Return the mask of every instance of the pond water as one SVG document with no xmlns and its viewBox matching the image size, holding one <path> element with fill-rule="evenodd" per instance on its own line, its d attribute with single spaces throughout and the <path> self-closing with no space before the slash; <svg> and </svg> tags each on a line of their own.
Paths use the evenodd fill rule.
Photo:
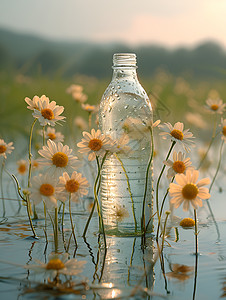
<svg viewBox="0 0 226 300">
<path fill-rule="evenodd" d="M 210 202 L 217 224 L 213 222 L 206 205 L 198 210 L 199 228 L 199 254 L 196 261 L 194 230 L 181 228 L 176 221 L 176 215 L 181 217 L 190 216 L 179 209 L 175 212 L 174 219 L 167 222 L 167 235 L 165 240 L 163 256 L 165 274 L 162 270 L 159 258 L 154 234 L 146 237 L 144 248 L 140 237 L 113 237 L 107 236 L 107 251 L 104 250 L 103 240 L 98 231 L 98 216 L 94 215 L 87 233 L 86 240 L 81 237 L 89 214 L 84 208 L 92 199 L 87 199 L 86 205 L 73 208 L 73 218 L 78 245 L 76 252 L 73 239 L 68 250 L 71 258 L 75 257 L 79 261 L 86 261 L 83 272 L 76 276 L 71 277 L 74 283 L 73 290 L 59 288 L 51 288 L 41 274 L 36 274 L 31 270 L 23 268 L 23 266 L 35 264 L 37 259 L 46 264 L 49 255 L 54 249 L 53 237 L 51 223 L 47 225 L 48 244 L 46 241 L 43 230 L 44 220 L 40 214 L 40 219 L 33 222 L 39 236 L 38 240 L 31 238 L 31 233 L 24 205 L 18 210 L 19 206 L 17 200 L 7 200 L 7 198 L 16 199 L 16 194 L 11 184 L 5 193 L 6 215 L 0 218 L 0 281 L 1 299 L 176 299 L 193 299 L 193 294 L 197 300 L 212 300 L 226 297 L 226 206 L 225 178 L 221 175 L 217 184 L 213 189 Z M 63 236 L 59 221 L 58 251 L 65 252 L 64 248 L 68 241 L 71 229 L 68 210 L 65 215 Z M 197 263 L 197 276 L 195 276 L 195 267 Z M 2 213 L 2 203 L 0 203 Z"/>
</svg>

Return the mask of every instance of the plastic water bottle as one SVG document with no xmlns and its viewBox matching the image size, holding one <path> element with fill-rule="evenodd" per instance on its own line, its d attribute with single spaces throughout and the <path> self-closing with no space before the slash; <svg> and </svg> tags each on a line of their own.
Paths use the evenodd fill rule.
<svg viewBox="0 0 226 300">
<path fill-rule="evenodd" d="M 150 157 L 152 146 L 151 142 L 150 125 L 153 119 L 151 103 L 145 91 L 140 84 L 137 77 L 136 68 L 136 55 L 128 53 L 119 53 L 113 55 L 113 77 L 103 96 L 100 104 L 99 119 L 99 126 L 102 133 L 109 135 L 114 140 L 119 141 L 119 151 L 111 155 L 108 155 L 103 165 L 101 173 L 101 187 L 100 194 L 103 219 L 105 227 L 105 232 L 110 235 L 122 236 L 135 235 L 140 235 L 142 232 L 142 223 L 144 193 L 147 176 L 147 168 Z M 146 225 L 152 213 L 152 164 L 148 176 L 145 211 L 145 219 Z M 151 222 L 148 230 L 152 229 Z"/>
</svg>

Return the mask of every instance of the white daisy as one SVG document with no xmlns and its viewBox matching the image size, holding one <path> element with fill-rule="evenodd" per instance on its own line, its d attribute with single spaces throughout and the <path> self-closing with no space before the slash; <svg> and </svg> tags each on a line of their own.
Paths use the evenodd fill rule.
<svg viewBox="0 0 226 300">
<path fill-rule="evenodd" d="M 18 167 L 17 170 L 20 175 L 25 175 L 27 173 L 28 169 L 28 161 L 24 160 L 20 160 L 18 161 L 17 162 Z"/>
<path fill-rule="evenodd" d="M 80 92 L 80 94 L 83 90 L 83 87 L 80 85 L 73 84 L 71 85 L 66 89 L 66 93 L 71 94 L 74 92 Z"/>
<path fill-rule="evenodd" d="M 186 151 L 188 152 L 190 151 L 190 147 L 194 147 L 195 145 L 193 140 L 192 139 L 194 138 L 192 133 L 188 131 L 190 130 L 189 129 L 183 130 L 184 128 L 184 124 L 179 122 L 175 123 L 175 124 L 173 127 L 169 122 L 167 123 L 162 124 L 164 125 L 159 125 L 159 128 L 165 131 L 158 134 L 161 135 L 163 139 L 172 139 L 170 140 L 176 142 L 180 145 L 183 146 Z"/>
<path fill-rule="evenodd" d="M 37 205 L 41 202 L 44 201 L 46 205 L 48 208 L 57 207 L 57 189 L 56 191 L 57 180 L 51 176 L 47 174 L 43 175 L 44 174 L 39 174 L 39 176 L 34 176 L 31 181 L 31 188 L 29 189 L 30 193 L 30 197 L 34 204 Z"/>
<path fill-rule="evenodd" d="M 96 157 L 97 156 L 104 156 L 104 155 L 108 149 L 109 151 L 112 146 L 112 140 L 108 137 L 103 134 L 102 135 L 100 130 L 95 131 L 95 129 L 91 129 L 91 134 L 87 132 L 82 132 L 84 139 L 76 145 L 80 148 L 79 151 L 81 153 L 85 153 L 88 155 L 88 159 L 89 161 L 93 161 Z"/>
<path fill-rule="evenodd" d="M 169 158 L 168 160 L 163 162 L 165 165 L 170 167 L 167 172 L 167 176 L 168 178 L 172 178 L 174 176 L 178 173 L 180 174 L 183 173 L 189 169 L 193 169 L 192 165 L 191 167 L 192 161 L 191 163 L 190 158 L 185 158 L 186 155 L 183 153 L 181 152 L 177 153 L 176 150 L 173 154 L 173 160 L 172 162 Z"/>
<path fill-rule="evenodd" d="M 85 119 L 80 116 L 77 116 L 74 120 L 74 124 L 81 130 L 83 131 L 87 129 L 88 128 L 88 124 Z"/>
<path fill-rule="evenodd" d="M 87 101 L 88 97 L 87 95 L 81 92 L 74 92 L 72 93 L 72 97 L 76 102 L 81 103 L 83 103 Z"/>
<path fill-rule="evenodd" d="M 61 143 L 56 143 L 51 140 L 47 140 L 47 146 L 43 146 L 43 148 L 37 152 L 44 158 L 40 158 L 39 161 L 40 165 L 47 166 L 48 168 L 48 173 L 57 177 L 59 177 L 64 171 L 69 172 L 73 171 L 79 166 L 79 162 L 76 156 L 72 155 L 72 149 L 68 148 L 70 147 Z"/>
<path fill-rule="evenodd" d="M 158 126 L 161 121 L 159 120 L 153 123 L 153 121 L 151 120 L 146 121 L 142 120 L 139 118 L 128 117 L 124 122 L 122 126 L 122 130 L 123 129 L 125 133 L 127 133 L 131 139 L 139 139 L 143 138 L 143 135 L 146 134 L 150 134 L 150 128 L 154 128 L 154 127 Z"/>
<path fill-rule="evenodd" d="M 39 104 L 39 102 L 43 102 L 46 98 L 49 99 L 44 95 L 42 95 L 40 99 L 36 94 L 36 97 L 35 95 L 31 101 L 31 99 L 27 97 L 26 96 L 25 101 L 28 105 L 27 108 L 31 110 L 37 109 L 38 110 L 39 108 L 38 102 Z"/>
<path fill-rule="evenodd" d="M 2 139 L 0 139 L 0 158 L 1 156 L 5 158 L 5 159 L 7 158 L 6 154 L 10 154 L 14 149 L 13 145 L 12 147 L 13 143 L 13 142 L 8 143 L 8 144 Z"/>
<path fill-rule="evenodd" d="M 56 143 L 59 142 L 63 142 L 64 140 L 64 135 L 61 134 L 61 132 L 56 132 L 55 128 L 47 127 L 47 130 L 45 131 L 44 132 L 45 139 L 50 139 Z M 41 135 L 43 135 L 43 131 L 41 129 L 40 134 Z"/>
<path fill-rule="evenodd" d="M 177 208 L 183 203 L 183 210 L 186 211 L 190 208 L 189 207 L 190 203 L 194 209 L 198 209 L 198 206 L 202 207 L 202 200 L 204 199 L 208 199 L 211 197 L 210 196 L 208 188 L 202 187 L 209 184 L 211 179 L 207 178 L 202 179 L 198 182 L 197 182 L 199 175 L 199 171 L 195 170 L 187 170 L 186 174 L 176 174 L 175 177 L 177 184 L 173 183 L 170 183 L 169 193 L 172 198 L 170 202 Z"/>
<path fill-rule="evenodd" d="M 77 261 L 76 259 L 72 259 L 68 260 L 68 255 L 69 254 L 65 253 L 60 255 L 58 254 L 50 254 L 49 256 L 48 263 L 44 263 L 38 260 L 34 260 L 37 262 L 37 265 L 33 264 L 29 265 L 25 265 L 24 268 L 35 271 L 37 273 L 44 273 L 44 277 L 49 277 L 54 279 L 57 276 L 61 274 L 71 276 L 76 275 L 82 272 L 83 271 L 83 267 L 86 262 L 87 261 Z"/>
<path fill-rule="evenodd" d="M 222 117 L 221 123 L 222 131 L 221 132 L 222 134 L 221 139 L 225 141 L 223 142 L 226 142 L 226 119 L 223 119 Z"/>
<path fill-rule="evenodd" d="M 84 177 L 82 177 L 82 174 L 75 171 L 74 171 L 70 177 L 67 172 L 62 173 L 64 175 L 59 177 L 59 182 L 58 189 L 59 187 L 59 192 L 63 192 L 62 197 L 63 195 L 62 201 L 64 201 L 68 199 L 68 195 L 71 195 L 71 200 L 75 202 L 77 202 L 79 198 L 83 197 L 83 196 L 88 194 L 88 189 L 89 185 L 87 179 Z"/>
<path fill-rule="evenodd" d="M 117 140 L 113 140 L 113 144 L 110 150 L 110 152 L 115 153 L 129 153 L 127 152 L 131 151 L 131 147 L 128 146 L 128 144 L 130 140 L 128 135 L 126 134 L 122 134 L 122 136 Z"/>
<path fill-rule="evenodd" d="M 38 108 L 34 110 L 33 114 L 32 114 L 35 119 L 36 117 L 39 121 L 41 126 L 47 126 L 45 125 L 55 126 L 55 123 L 64 119 L 65 117 L 59 115 L 64 111 L 64 107 L 62 106 L 56 105 L 56 102 L 54 101 L 49 102 L 49 98 L 45 97 L 44 99 L 43 97 L 43 101 L 38 101 Z"/>
<path fill-rule="evenodd" d="M 218 114 L 222 114 L 225 111 L 226 103 L 223 103 L 223 100 L 218 98 L 219 99 L 212 99 L 210 98 L 206 100 L 206 106 L 205 106 L 209 112 Z"/>
</svg>

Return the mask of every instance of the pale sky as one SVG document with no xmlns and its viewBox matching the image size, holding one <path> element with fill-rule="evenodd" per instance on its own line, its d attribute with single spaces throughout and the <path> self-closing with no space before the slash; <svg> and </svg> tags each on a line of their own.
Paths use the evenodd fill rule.
<svg viewBox="0 0 226 300">
<path fill-rule="evenodd" d="M 226 48 L 226 0 L 0 0 L 0 27 L 12 29 L 20 32 L 24 32 L 38 35 L 47 38 L 60 40 L 60 39 L 76 41 L 76 40 L 100 42 L 124 42 L 132 45 L 145 44 L 159 44 L 169 46 L 193 45 L 208 40 L 213 40 L 219 42 Z"/>
</svg>

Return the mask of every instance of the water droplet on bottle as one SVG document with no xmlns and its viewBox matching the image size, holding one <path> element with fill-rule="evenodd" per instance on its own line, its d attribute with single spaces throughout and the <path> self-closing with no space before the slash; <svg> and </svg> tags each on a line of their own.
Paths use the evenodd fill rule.
<svg viewBox="0 0 226 300">
<path fill-rule="evenodd" d="M 126 109 L 130 106 L 128 105 L 124 106 L 124 108 Z"/>
</svg>

